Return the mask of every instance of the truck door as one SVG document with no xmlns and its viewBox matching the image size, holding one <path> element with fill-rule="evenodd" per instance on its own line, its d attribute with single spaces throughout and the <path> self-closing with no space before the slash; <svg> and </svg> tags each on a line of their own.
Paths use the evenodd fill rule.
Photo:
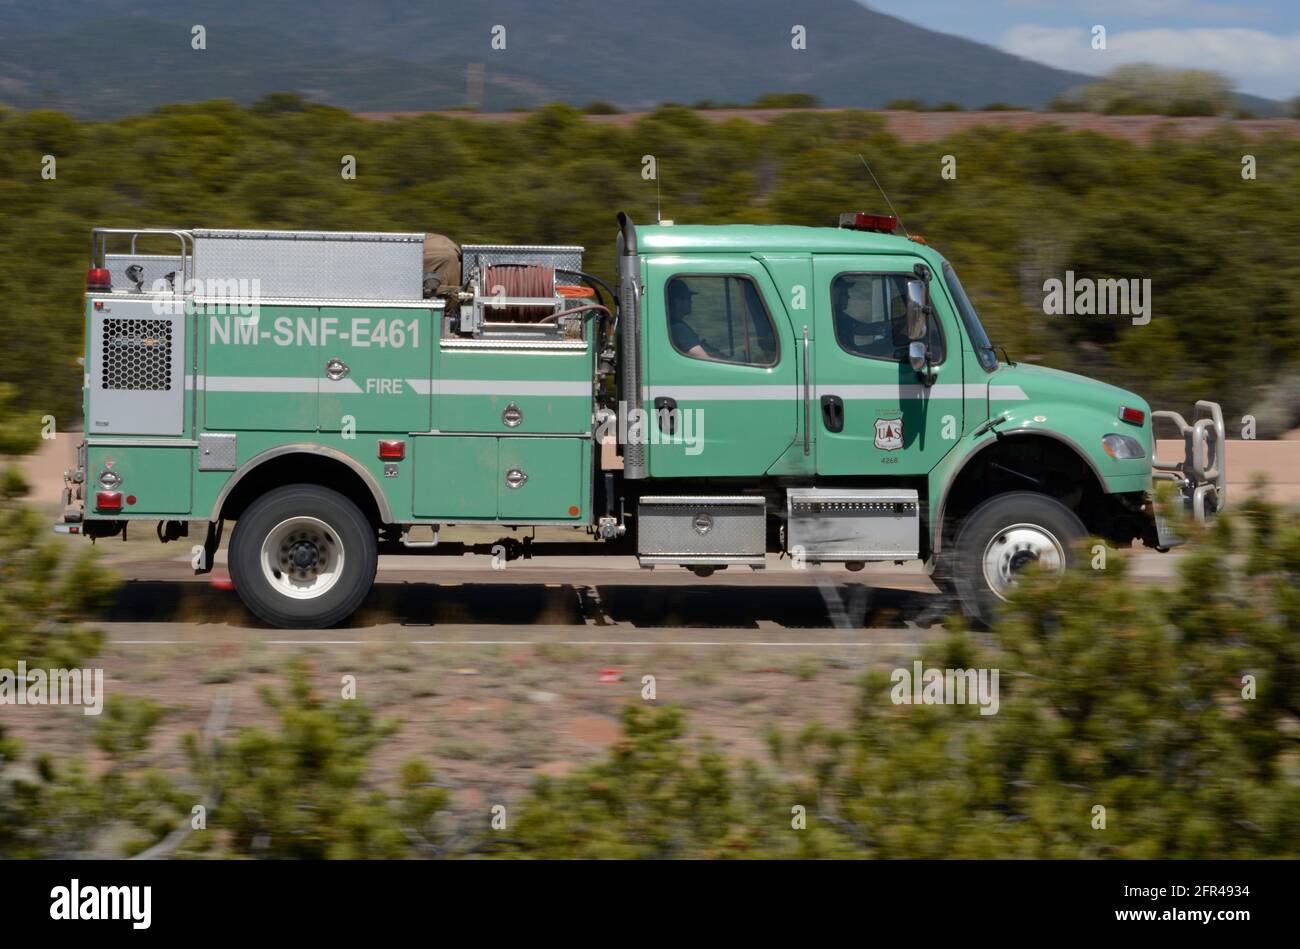
<svg viewBox="0 0 1300 949">
<path fill-rule="evenodd" d="M 766 473 L 799 435 L 798 414 L 802 407 L 797 366 L 801 357 L 789 317 L 769 275 L 758 261 L 748 257 L 692 255 L 649 259 L 643 309 L 643 345 L 646 386 L 646 453 L 651 477 L 757 476 Z"/>
<path fill-rule="evenodd" d="M 903 290 L 919 257 L 820 255 L 814 261 L 816 343 L 813 402 L 817 473 L 824 475 L 921 475 L 929 472 L 957 441 L 963 430 L 963 378 L 960 337 L 944 296 L 932 277 L 931 289 L 936 315 L 931 331 L 935 384 L 925 387 L 908 362 Z"/>
</svg>

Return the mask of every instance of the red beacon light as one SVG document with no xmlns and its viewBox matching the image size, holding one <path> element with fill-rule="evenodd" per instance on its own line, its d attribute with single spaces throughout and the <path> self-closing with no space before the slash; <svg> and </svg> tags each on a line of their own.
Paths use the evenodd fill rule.
<svg viewBox="0 0 1300 949">
<path fill-rule="evenodd" d="M 898 219 L 895 215 L 873 214 L 862 212 L 845 212 L 840 215 L 839 222 L 839 228 L 882 233 L 894 233 L 898 224 Z"/>
<path fill-rule="evenodd" d="M 86 284 L 87 292 L 93 293 L 98 292 L 112 292 L 111 272 L 105 268 L 90 268 L 87 273 Z"/>
</svg>

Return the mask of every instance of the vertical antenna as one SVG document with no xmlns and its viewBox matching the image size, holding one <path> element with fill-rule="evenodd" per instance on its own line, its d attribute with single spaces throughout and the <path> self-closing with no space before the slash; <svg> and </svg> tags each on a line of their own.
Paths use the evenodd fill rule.
<svg viewBox="0 0 1300 949">
<path fill-rule="evenodd" d="M 659 174 L 659 167 L 656 159 L 655 179 L 656 183 L 656 224 L 662 224 Z"/>
<path fill-rule="evenodd" d="M 891 212 L 897 218 L 905 236 L 911 237 L 906 228 L 883 188 L 872 171 L 866 160 L 859 152 L 858 157 L 863 163 L 876 186 L 884 198 Z"/>
</svg>

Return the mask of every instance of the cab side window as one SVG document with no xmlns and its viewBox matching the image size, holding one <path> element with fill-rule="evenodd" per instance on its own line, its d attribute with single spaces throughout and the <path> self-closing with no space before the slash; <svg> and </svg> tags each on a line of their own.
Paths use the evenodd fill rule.
<svg viewBox="0 0 1300 949">
<path fill-rule="evenodd" d="M 669 335 L 674 348 L 683 355 L 704 360 L 765 367 L 775 365 L 779 357 L 779 347 L 774 325 L 755 282 L 748 277 L 739 275 L 695 275 L 672 277 L 665 286 Z"/>
<path fill-rule="evenodd" d="M 836 339 L 844 351 L 863 357 L 902 362 L 908 360 L 908 344 L 906 318 L 906 285 L 912 274 L 884 274 L 844 273 L 837 276 L 831 283 L 831 310 Z M 930 343 L 933 363 L 942 363 L 944 350 L 942 334 L 937 321 L 932 322 Z"/>
</svg>

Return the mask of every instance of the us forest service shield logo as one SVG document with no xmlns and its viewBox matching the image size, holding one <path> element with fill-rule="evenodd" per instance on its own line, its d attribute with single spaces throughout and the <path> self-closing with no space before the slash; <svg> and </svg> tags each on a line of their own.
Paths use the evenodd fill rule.
<svg viewBox="0 0 1300 949">
<path fill-rule="evenodd" d="M 903 421 L 901 417 L 892 418 L 877 418 L 875 425 L 875 447 L 881 450 L 888 451 L 900 450 L 903 446 Z"/>
</svg>

